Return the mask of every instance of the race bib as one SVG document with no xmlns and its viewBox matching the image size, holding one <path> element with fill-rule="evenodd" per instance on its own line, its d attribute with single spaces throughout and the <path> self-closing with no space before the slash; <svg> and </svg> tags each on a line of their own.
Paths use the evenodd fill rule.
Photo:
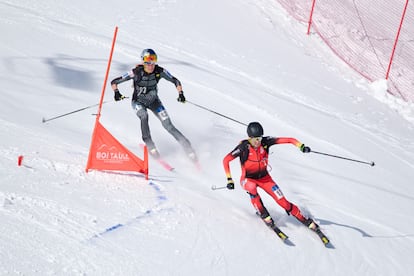
<svg viewBox="0 0 414 276">
<path fill-rule="evenodd" d="M 277 198 L 280 199 L 284 197 L 284 196 L 282 192 L 278 186 L 276 185 L 275 184 L 272 188 L 273 191 Z"/>
</svg>

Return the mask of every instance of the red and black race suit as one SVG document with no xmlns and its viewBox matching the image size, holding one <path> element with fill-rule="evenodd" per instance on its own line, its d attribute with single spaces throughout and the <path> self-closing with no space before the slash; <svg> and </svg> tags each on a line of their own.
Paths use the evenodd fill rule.
<svg viewBox="0 0 414 276">
<path fill-rule="evenodd" d="M 268 159 L 269 147 L 275 144 L 281 144 L 290 143 L 297 146 L 302 145 L 299 141 L 294 138 L 276 137 L 265 136 L 262 139 L 261 143 L 259 147 L 255 148 L 249 143 L 248 139 L 242 140 L 236 148 L 225 156 L 223 163 L 226 174 L 229 175 L 230 173 L 229 162 L 239 157 L 242 171 L 241 179 L 250 178 L 255 179 L 259 179 L 263 177 L 268 175 L 267 164 L 268 166 Z"/>
</svg>

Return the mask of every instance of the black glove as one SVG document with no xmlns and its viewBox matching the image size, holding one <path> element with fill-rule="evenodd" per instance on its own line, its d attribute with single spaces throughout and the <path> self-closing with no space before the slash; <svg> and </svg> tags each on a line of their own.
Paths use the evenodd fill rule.
<svg viewBox="0 0 414 276">
<path fill-rule="evenodd" d="M 303 153 L 307 153 L 311 152 L 311 151 L 310 147 L 306 146 L 303 144 L 302 144 L 300 148 L 300 149 Z"/>
<path fill-rule="evenodd" d="M 227 178 L 227 189 L 231 190 L 234 189 L 234 182 L 231 177 L 229 178 Z"/>
<path fill-rule="evenodd" d="M 180 90 L 179 95 L 177 99 L 178 102 L 185 103 L 186 101 L 186 97 L 185 99 L 184 93 L 185 92 L 181 91 Z"/>
<path fill-rule="evenodd" d="M 114 94 L 115 92 L 114 97 L 115 101 L 119 101 L 124 99 L 126 97 L 124 96 L 120 93 L 118 89 L 116 89 L 115 91 L 114 89 Z"/>
</svg>

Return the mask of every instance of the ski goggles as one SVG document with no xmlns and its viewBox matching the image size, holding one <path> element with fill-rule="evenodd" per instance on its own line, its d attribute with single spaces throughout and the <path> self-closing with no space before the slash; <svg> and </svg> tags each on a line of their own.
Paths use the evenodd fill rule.
<svg viewBox="0 0 414 276">
<path fill-rule="evenodd" d="M 157 61 L 157 55 L 153 54 L 148 54 L 150 55 L 145 55 L 143 58 L 144 65 L 145 64 L 155 64 Z"/>
</svg>

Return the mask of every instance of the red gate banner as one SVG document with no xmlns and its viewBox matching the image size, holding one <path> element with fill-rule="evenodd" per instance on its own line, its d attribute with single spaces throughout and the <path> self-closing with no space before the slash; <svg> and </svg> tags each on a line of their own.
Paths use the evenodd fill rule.
<svg viewBox="0 0 414 276">
<path fill-rule="evenodd" d="M 148 180 L 148 155 L 147 150 L 144 150 L 144 160 L 142 160 L 135 155 L 125 147 L 104 128 L 102 124 L 98 121 L 95 126 L 86 169 L 87 172 L 92 169 L 99 170 L 131 171 L 136 171 L 145 174 Z"/>
</svg>

